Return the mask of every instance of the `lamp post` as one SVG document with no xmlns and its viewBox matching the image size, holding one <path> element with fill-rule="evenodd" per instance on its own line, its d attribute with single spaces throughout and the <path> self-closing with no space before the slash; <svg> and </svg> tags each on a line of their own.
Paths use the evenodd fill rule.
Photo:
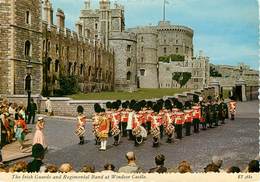
<svg viewBox="0 0 260 182">
<path fill-rule="evenodd" d="M 27 74 L 25 81 L 25 90 L 27 91 L 28 95 L 27 111 L 28 112 L 30 108 L 31 92 L 31 78 L 32 80 L 31 75 L 32 65 L 30 60 L 29 60 L 26 66 Z"/>
</svg>

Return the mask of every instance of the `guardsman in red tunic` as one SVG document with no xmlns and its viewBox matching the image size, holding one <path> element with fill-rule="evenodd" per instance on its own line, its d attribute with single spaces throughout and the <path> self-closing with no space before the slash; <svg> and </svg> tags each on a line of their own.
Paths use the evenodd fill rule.
<svg viewBox="0 0 260 182">
<path fill-rule="evenodd" d="M 164 135 L 164 113 L 165 111 L 161 108 L 157 116 L 157 120 L 159 124 L 160 132 L 160 138 L 162 139 Z"/>
<path fill-rule="evenodd" d="M 134 110 L 135 110 L 133 117 L 132 129 L 132 133 L 134 137 L 135 142 L 135 146 L 137 146 L 142 143 L 141 129 L 140 127 L 142 123 L 142 114 L 139 113 L 141 109 L 140 103 L 136 103 L 134 106 Z"/>
<path fill-rule="evenodd" d="M 120 134 L 119 123 L 120 125 L 121 115 L 118 107 L 118 103 L 116 102 L 114 102 L 112 103 L 113 109 L 111 116 L 111 133 L 114 138 L 114 144 L 115 146 L 119 145 Z"/>
<path fill-rule="evenodd" d="M 231 119 L 232 120 L 236 119 L 235 118 L 236 108 L 237 104 L 234 97 L 230 97 L 231 100 L 229 102 L 229 108 Z"/>
<path fill-rule="evenodd" d="M 122 129 L 121 129 L 123 136 L 123 137 L 127 137 L 127 129 L 126 131 L 127 123 L 128 119 L 129 111 L 127 108 L 127 103 L 125 102 L 123 103 L 122 104 L 121 119 L 121 123 Z"/>
<path fill-rule="evenodd" d="M 186 136 L 190 136 L 191 126 L 193 118 L 192 119 L 193 110 L 191 110 L 191 104 L 188 100 L 186 103 L 185 101 L 185 107 L 186 109 L 184 110 L 185 116 L 185 124 L 186 132 Z"/>
<path fill-rule="evenodd" d="M 153 103 L 152 101 L 148 101 L 146 104 L 147 109 L 146 112 L 146 127 L 148 135 L 149 135 L 151 130 L 151 125 L 152 117 L 153 113 L 152 115 L 153 111 L 152 109 L 153 107 Z"/>
<path fill-rule="evenodd" d="M 107 150 L 106 149 L 107 142 L 109 130 L 110 122 L 109 124 L 109 119 L 107 117 L 104 109 L 101 109 L 101 112 L 99 118 L 98 117 L 99 126 L 98 128 L 99 138 L 101 142 L 101 146 L 100 150 L 103 151 Z"/>
<path fill-rule="evenodd" d="M 193 121 L 194 129 L 194 133 L 198 133 L 199 131 L 199 127 L 201 115 L 201 106 L 198 105 L 200 104 L 196 104 L 196 105 L 192 107 L 193 111 Z"/>
<path fill-rule="evenodd" d="M 159 147 L 160 134 L 160 130 L 158 120 L 157 116 L 158 118 L 159 107 L 156 103 L 153 107 L 153 111 L 154 111 L 152 116 L 151 125 L 151 133 L 153 137 L 153 147 Z"/>
<path fill-rule="evenodd" d="M 185 118 L 184 114 L 181 110 L 183 107 L 181 102 L 177 102 L 176 105 L 179 110 L 180 108 L 180 111 L 175 113 L 175 127 L 177 135 L 177 139 L 182 139 L 182 130 L 183 124 L 185 120 Z"/>
</svg>

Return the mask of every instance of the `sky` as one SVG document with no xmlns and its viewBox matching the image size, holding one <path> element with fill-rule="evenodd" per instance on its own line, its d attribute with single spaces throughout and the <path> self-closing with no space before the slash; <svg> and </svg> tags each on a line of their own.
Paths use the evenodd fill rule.
<svg viewBox="0 0 260 182">
<path fill-rule="evenodd" d="M 172 24 L 175 24 L 187 26 L 194 30 L 194 55 L 198 54 L 199 50 L 203 51 L 204 55 L 210 57 L 210 62 L 214 64 L 237 65 L 242 62 L 247 64 L 254 69 L 258 69 L 259 60 L 258 39 L 259 34 L 258 30 L 259 26 L 258 23 L 259 19 L 258 14 L 258 4 L 257 0 L 167 0 L 166 9 L 166 20 L 171 21 Z M 157 25 L 159 21 L 163 18 L 163 0 L 116 0 L 117 3 L 124 5 L 125 9 L 125 20 L 126 28 L 147 25 Z M 64 10 L 66 18 L 65 23 L 67 27 L 73 30 L 75 29 L 75 22 L 77 21 L 80 14 L 80 10 L 84 7 L 84 0 L 52 0 L 54 11 L 55 13 L 58 7 Z M 98 9 L 98 0 L 92 0 L 91 5 L 93 9 Z M 112 4 L 116 1 L 110 0 Z"/>
</svg>

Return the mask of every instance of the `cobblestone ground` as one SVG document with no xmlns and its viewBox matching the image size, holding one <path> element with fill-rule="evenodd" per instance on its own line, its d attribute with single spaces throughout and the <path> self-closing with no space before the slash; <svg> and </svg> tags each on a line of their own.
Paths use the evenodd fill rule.
<svg viewBox="0 0 260 182">
<path fill-rule="evenodd" d="M 255 158 L 259 153 L 259 131 L 258 108 L 258 101 L 254 101 L 251 102 L 238 103 L 238 113 L 235 121 L 226 120 L 226 124 L 212 129 L 208 129 L 197 134 L 193 134 L 171 144 L 165 143 L 166 138 L 162 139 L 160 148 L 152 148 L 152 139 L 149 137 L 140 147 L 134 147 L 133 141 L 128 141 L 127 138 L 122 138 L 120 145 L 116 147 L 112 145 L 113 141 L 112 139 L 109 140 L 108 145 L 108 150 L 104 152 L 98 151 L 98 147 L 94 145 L 94 141 L 91 131 L 91 124 L 87 124 L 87 134 L 85 138 L 87 143 L 81 146 L 76 143 L 78 143 L 78 139 L 73 133 L 75 127 L 76 121 L 67 120 L 47 119 L 45 131 L 49 147 L 49 150 L 45 157 L 45 163 L 50 163 L 58 165 L 65 162 L 70 162 L 77 171 L 85 164 L 91 164 L 95 165 L 97 171 L 102 170 L 105 163 L 109 162 L 115 165 L 117 168 L 127 163 L 124 156 L 127 151 L 135 151 L 137 158 L 137 163 L 145 170 L 147 170 L 155 165 L 154 162 L 154 156 L 160 153 L 166 156 L 165 166 L 169 168 L 177 166 L 182 160 L 186 160 L 190 162 L 194 172 L 201 172 L 206 165 L 210 162 L 213 155 L 221 156 L 224 160 L 223 167 L 226 168 L 232 165 L 236 165 L 243 169 L 249 161 Z"/>
</svg>

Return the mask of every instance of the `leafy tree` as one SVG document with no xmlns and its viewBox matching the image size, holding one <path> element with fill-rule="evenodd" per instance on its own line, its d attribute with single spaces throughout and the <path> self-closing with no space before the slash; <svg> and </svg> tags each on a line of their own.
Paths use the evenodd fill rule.
<svg viewBox="0 0 260 182">
<path fill-rule="evenodd" d="M 189 81 L 191 77 L 191 73 L 189 72 L 176 72 L 174 73 L 173 74 L 172 79 L 174 80 L 178 83 L 179 83 L 181 88 Z"/>
<path fill-rule="evenodd" d="M 60 89 L 57 93 L 59 94 L 57 95 L 69 95 L 77 93 L 79 91 L 79 87 L 78 80 L 77 76 L 72 75 L 70 76 L 61 76 L 59 79 Z"/>
<path fill-rule="evenodd" d="M 222 77 L 221 73 L 218 72 L 214 67 L 210 66 L 210 76 L 213 77 Z"/>
</svg>

